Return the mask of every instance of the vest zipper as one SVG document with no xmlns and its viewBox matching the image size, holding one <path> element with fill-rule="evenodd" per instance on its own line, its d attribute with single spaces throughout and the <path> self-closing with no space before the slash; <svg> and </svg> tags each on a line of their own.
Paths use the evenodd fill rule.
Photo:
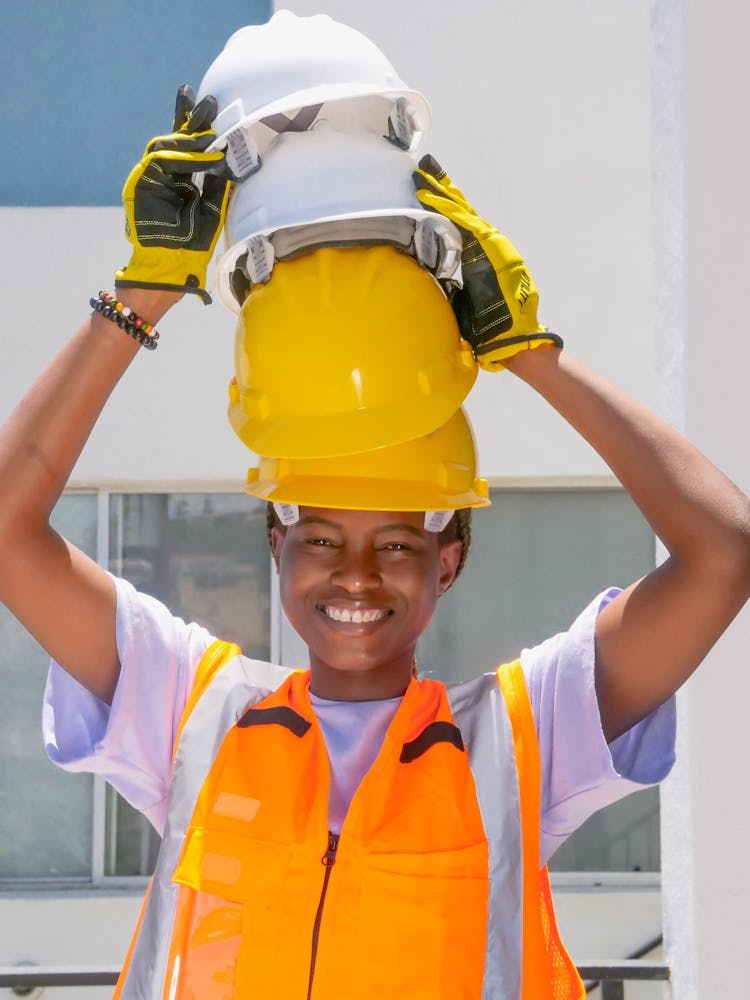
<svg viewBox="0 0 750 1000">
<path fill-rule="evenodd" d="M 332 868 L 336 860 L 336 854 L 339 842 L 339 835 L 328 831 L 328 846 L 321 860 L 325 868 L 324 878 L 313 929 L 309 980 L 307 1000 L 311 999 L 319 935 L 325 898 Z"/>
</svg>

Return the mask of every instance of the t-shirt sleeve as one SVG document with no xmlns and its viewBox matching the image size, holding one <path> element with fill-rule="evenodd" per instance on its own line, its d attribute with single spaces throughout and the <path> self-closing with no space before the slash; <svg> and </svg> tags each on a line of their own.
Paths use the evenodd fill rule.
<svg viewBox="0 0 750 1000">
<path fill-rule="evenodd" d="M 595 651 L 594 634 L 597 615 L 620 591 L 612 588 L 596 598 L 579 616 L 568 631 L 522 653 L 521 662 L 534 714 L 540 747 L 542 774 L 541 830 L 541 864 L 546 863 L 557 848 L 594 812 L 645 786 L 660 783 L 673 766 L 676 724 L 675 699 L 671 698 L 638 724 L 608 745 L 602 730 L 594 679 Z"/>
<path fill-rule="evenodd" d="M 115 578 L 117 599 L 116 640 L 122 668 L 111 707 L 92 694 L 53 661 L 50 666 L 43 704 L 43 736 L 48 757 L 68 771 L 89 771 L 103 776 L 161 832 L 164 824 L 172 756 L 178 728 L 201 656 L 215 639 L 206 629 L 173 616 L 161 602 L 134 589 L 128 582 Z"/>
</svg>

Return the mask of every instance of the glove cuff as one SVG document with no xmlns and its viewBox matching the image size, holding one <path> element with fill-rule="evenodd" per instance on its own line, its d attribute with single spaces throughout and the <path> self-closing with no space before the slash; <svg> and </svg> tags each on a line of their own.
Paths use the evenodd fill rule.
<svg viewBox="0 0 750 1000">
<path fill-rule="evenodd" d="M 541 332 L 513 337 L 497 342 L 493 345 L 487 344 L 475 349 L 475 353 L 479 366 L 488 371 L 497 371 L 505 368 L 503 361 L 523 351 L 545 346 L 553 346 L 559 349 L 565 347 L 562 337 L 548 330 Z"/>
<path fill-rule="evenodd" d="M 157 248 L 145 248 L 137 247 L 127 266 L 120 269 L 115 273 L 115 287 L 140 287 L 198 294 L 206 305 L 212 302 L 211 296 L 205 288 L 206 280 L 206 264 L 204 254 L 185 250 L 161 250 Z"/>
<path fill-rule="evenodd" d="M 148 282 L 144 280 L 124 280 L 117 276 L 124 274 L 124 269 L 115 273 L 115 288 L 144 288 L 149 289 L 176 292 L 189 292 L 197 294 L 207 306 L 213 303 L 211 295 L 204 289 L 177 284 Z"/>
</svg>

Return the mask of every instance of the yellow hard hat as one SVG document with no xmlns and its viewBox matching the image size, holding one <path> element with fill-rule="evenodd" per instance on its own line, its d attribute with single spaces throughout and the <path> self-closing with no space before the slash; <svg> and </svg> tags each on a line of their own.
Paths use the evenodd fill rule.
<svg viewBox="0 0 750 1000">
<path fill-rule="evenodd" d="M 470 423 L 461 408 L 444 425 L 424 436 L 402 443 L 351 455 L 315 459 L 260 458 L 258 467 L 249 469 L 245 492 L 261 499 L 276 503 L 355 510 L 444 511 L 489 505 L 487 480 L 476 478 L 476 450 Z"/>
<path fill-rule="evenodd" d="M 444 424 L 458 408 L 476 379 L 477 366 L 469 345 L 461 339 L 453 310 L 437 281 L 412 258 L 388 245 L 322 248 L 297 258 L 276 263 L 269 282 L 254 285 L 245 301 L 236 332 L 235 353 L 236 377 L 230 385 L 229 421 L 240 438 L 254 453 L 282 458 L 312 458 L 357 453 L 414 439 Z"/>
</svg>

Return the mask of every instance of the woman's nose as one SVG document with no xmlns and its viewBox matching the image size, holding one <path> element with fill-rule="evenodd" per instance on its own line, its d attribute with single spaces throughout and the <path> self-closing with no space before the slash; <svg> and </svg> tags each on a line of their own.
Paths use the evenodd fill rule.
<svg viewBox="0 0 750 1000">
<path fill-rule="evenodd" d="M 357 593 L 371 589 L 381 582 L 380 573 L 376 554 L 370 549 L 353 549 L 344 547 L 340 550 L 339 557 L 333 570 L 332 579 L 337 585 L 352 593 Z"/>
</svg>

